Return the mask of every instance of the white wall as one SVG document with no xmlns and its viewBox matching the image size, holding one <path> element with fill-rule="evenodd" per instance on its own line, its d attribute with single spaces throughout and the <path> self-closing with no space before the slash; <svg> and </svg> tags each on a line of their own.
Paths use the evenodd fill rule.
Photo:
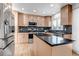
<svg viewBox="0 0 79 59">
<path fill-rule="evenodd" d="M 76 41 L 73 43 L 73 48 L 75 52 L 79 54 L 79 8 L 73 10 L 72 21 L 72 39 Z"/>
</svg>

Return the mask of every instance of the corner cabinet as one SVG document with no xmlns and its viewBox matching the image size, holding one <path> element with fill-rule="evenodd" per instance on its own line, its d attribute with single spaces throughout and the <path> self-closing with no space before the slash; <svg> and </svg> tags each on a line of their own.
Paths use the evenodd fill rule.
<svg viewBox="0 0 79 59">
<path fill-rule="evenodd" d="M 61 8 L 61 25 L 71 25 L 72 23 L 72 5 L 69 4 Z"/>
</svg>

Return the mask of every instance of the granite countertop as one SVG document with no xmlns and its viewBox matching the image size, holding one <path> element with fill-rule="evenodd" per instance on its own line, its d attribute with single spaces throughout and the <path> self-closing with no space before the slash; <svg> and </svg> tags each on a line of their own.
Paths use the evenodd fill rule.
<svg viewBox="0 0 79 59">
<path fill-rule="evenodd" d="M 74 42 L 72 41 L 74 40 L 63 38 L 64 32 L 63 30 L 46 30 L 50 28 L 48 27 L 36 27 L 38 26 L 32 27 L 34 26 L 29 27 L 25 26 L 27 27 L 23 26 L 25 27 L 19 27 L 19 32 L 24 33 L 31 32 L 39 38 L 51 46 L 55 46 L 67 44 Z M 54 34 L 55 35 L 44 34 L 47 32 Z"/>
<path fill-rule="evenodd" d="M 64 38 L 60 36 L 51 35 L 47 34 L 35 34 L 35 35 L 46 43 L 50 45 L 51 46 L 57 46 L 67 44 L 72 43 L 74 40 Z"/>
</svg>

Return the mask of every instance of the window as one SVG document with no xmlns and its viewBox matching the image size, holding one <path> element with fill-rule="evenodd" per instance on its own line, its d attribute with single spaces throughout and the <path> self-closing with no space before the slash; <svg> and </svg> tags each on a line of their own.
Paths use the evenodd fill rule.
<svg viewBox="0 0 79 59">
<path fill-rule="evenodd" d="M 52 17 L 52 29 L 60 29 L 61 27 L 61 19 L 60 15 L 61 17 L 60 13 L 57 14 Z"/>
</svg>

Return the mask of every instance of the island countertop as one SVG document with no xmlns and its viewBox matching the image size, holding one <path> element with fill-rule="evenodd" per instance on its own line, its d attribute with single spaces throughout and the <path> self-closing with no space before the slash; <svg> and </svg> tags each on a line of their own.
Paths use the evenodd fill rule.
<svg viewBox="0 0 79 59">
<path fill-rule="evenodd" d="M 57 46 L 67 44 L 72 43 L 74 40 L 64 38 L 60 36 L 56 36 L 52 34 L 51 35 L 49 34 L 35 34 L 35 35 L 46 43 L 50 45 L 51 46 Z"/>
</svg>

